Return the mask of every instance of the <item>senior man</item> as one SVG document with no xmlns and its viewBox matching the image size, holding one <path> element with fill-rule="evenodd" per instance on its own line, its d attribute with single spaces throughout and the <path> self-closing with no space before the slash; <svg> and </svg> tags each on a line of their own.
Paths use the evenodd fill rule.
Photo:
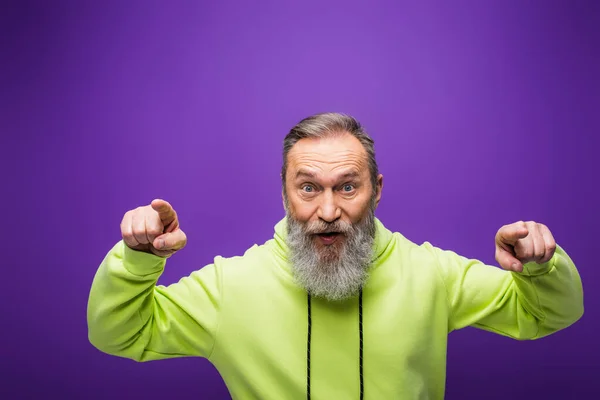
<svg viewBox="0 0 600 400">
<path fill-rule="evenodd" d="M 541 223 L 520 221 L 500 227 L 495 237 L 497 268 L 426 243 L 417 245 L 397 232 L 391 232 L 373 215 L 382 196 L 383 176 L 378 172 L 373 141 L 354 118 L 329 112 L 308 117 L 295 126 L 284 139 L 282 189 L 285 217 L 275 225 L 273 238 L 251 248 L 240 257 L 216 257 L 213 262 L 168 287 L 156 284 L 168 258 L 187 244 L 175 209 L 166 201 L 158 199 L 124 214 L 121 224 L 122 238 L 105 256 L 92 284 L 88 306 L 89 338 L 92 344 L 105 353 L 140 361 L 189 356 L 205 357 L 218 369 L 234 399 L 440 399 L 444 397 L 448 332 L 471 326 L 521 340 L 541 338 L 575 323 L 583 314 L 583 293 L 579 274 L 567 253 L 557 245 L 549 229 Z"/>
</svg>

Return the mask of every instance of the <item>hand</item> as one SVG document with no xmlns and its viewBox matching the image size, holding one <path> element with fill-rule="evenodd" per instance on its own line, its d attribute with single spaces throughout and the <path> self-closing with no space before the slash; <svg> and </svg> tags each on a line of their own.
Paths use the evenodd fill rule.
<svg viewBox="0 0 600 400">
<path fill-rule="evenodd" d="M 523 264 L 530 262 L 535 262 L 539 264 L 547 262 L 551 259 L 554 254 L 556 247 L 556 243 L 549 229 L 544 225 L 533 221 L 525 222 L 520 221 L 500 228 L 496 235 L 496 259 L 502 268 L 510 271 L 523 272 Z"/>
<path fill-rule="evenodd" d="M 150 205 L 136 208 L 125 213 L 121 223 L 121 232 L 124 243 L 131 249 L 154 254 L 161 257 L 169 257 L 186 245 L 187 239 L 185 233 L 180 229 L 177 214 L 170 204 L 163 200 L 157 199 L 152 201 Z"/>
</svg>

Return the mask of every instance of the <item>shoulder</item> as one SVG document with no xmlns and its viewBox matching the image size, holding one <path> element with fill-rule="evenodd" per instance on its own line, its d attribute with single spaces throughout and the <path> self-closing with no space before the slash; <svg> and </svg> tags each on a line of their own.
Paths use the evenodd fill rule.
<svg viewBox="0 0 600 400">
<path fill-rule="evenodd" d="M 390 231 L 388 240 L 385 247 L 374 263 L 379 266 L 385 266 L 384 270 L 386 275 L 393 274 L 400 276 L 404 279 L 421 281 L 432 279 L 439 282 L 443 282 L 447 276 L 455 274 L 458 269 L 468 263 L 468 260 L 452 251 L 441 248 L 433 244 L 429 241 L 418 243 L 408 238 L 403 234 L 397 231 Z"/>
<path fill-rule="evenodd" d="M 225 274 L 234 273 L 238 275 L 241 274 L 256 274 L 275 263 L 275 255 L 272 244 L 272 239 L 262 244 L 254 244 L 240 255 L 228 257 L 218 256 L 214 257 L 214 264 L 215 268 L 219 269 Z"/>
<path fill-rule="evenodd" d="M 378 228 L 377 232 L 378 236 L 377 246 L 378 258 L 389 256 L 399 257 L 406 262 L 410 260 L 413 263 L 436 262 L 440 249 L 434 246 L 429 242 L 424 242 L 420 244 L 408 238 L 403 234 L 397 231 L 392 231 L 387 228 L 378 220 Z"/>
<path fill-rule="evenodd" d="M 410 276 L 414 278 L 421 276 L 429 276 L 438 274 L 437 269 L 438 259 L 435 247 L 428 242 L 420 244 L 408 238 L 401 232 L 389 230 L 379 223 L 378 232 L 378 240 L 376 244 L 376 253 L 374 259 L 374 267 L 377 269 L 383 266 L 386 274 L 398 274 L 406 278 Z"/>
</svg>

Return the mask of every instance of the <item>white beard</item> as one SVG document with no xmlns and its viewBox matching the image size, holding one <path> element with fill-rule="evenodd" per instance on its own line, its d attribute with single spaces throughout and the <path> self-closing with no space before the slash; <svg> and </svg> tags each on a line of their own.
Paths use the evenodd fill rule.
<svg viewBox="0 0 600 400">
<path fill-rule="evenodd" d="M 290 250 L 290 260 L 296 281 L 312 296 L 324 298 L 331 301 L 337 301 L 346 299 L 356 296 L 367 281 L 368 275 L 368 270 L 372 258 L 375 233 L 374 207 L 370 208 L 368 215 L 355 225 L 340 221 L 329 224 L 322 221 L 311 223 L 301 223 L 296 220 L 287 211 L 287 244 Z M 342 243 L 334 243 L 320 250 L 315 244 L 313 234 L 327 230 L 341 232 L 345 235 Z"/>
</svg>

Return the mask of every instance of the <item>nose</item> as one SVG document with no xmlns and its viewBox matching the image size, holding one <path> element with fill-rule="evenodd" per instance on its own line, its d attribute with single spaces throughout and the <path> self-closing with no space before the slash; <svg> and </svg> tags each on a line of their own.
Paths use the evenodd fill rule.
<svg viewBox="0 0 600 400">
<path fill-rule="evenodd" d="M 341 210 L 336 203 L 335 195 L 330 191 L 325 191 L 323 194 L 322 199 L 317 212 L 317 216 L 322 220 L 326 222 L 333 222 L 341 217 Z"/>
</svg>

